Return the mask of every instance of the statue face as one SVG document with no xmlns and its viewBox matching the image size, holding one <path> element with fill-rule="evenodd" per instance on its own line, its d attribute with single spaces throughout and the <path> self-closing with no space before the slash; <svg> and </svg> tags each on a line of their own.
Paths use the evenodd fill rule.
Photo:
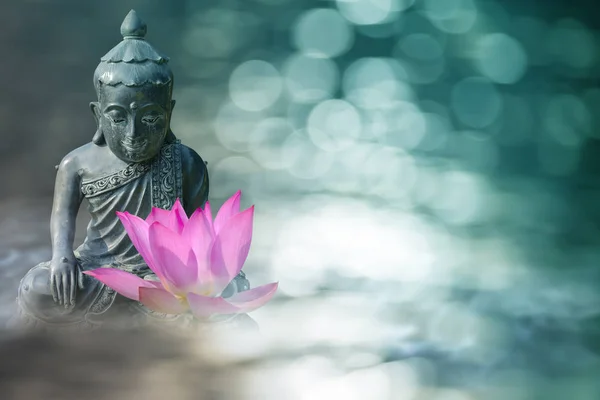
<svg viewBox="0 0 600 400">
<path fill-rule="evenodd" d="M 129 87 L 122 85 L 113 86 L 103 85 L 98 93 L 99 103 L 93 103 L 92 107 L 108 146 L 113 153 L 122 160 L 128 162 L 139 162 L 151 159 L 157 155 L 162 146 L 169 128 L 172 106 L 169 87 L 147 85 L 140 87 Z"/>
</svg>

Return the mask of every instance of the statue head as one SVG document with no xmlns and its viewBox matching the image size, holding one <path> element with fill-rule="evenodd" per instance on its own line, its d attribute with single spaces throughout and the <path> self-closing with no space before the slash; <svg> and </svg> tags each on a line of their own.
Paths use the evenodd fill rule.
<svg viewBox="0 0 600 400">
<path fill-rule="evenodd" d="M 170 128 L 171 113 L 175 103 L 172 99 L 173 75 L 168 65 L 168 58 L 160 54 L 144 39 L 146 32 L 146 25 L 132 9 L 121 25 L 123 40 L 103 57 L 94 74 L 94 85 L 96 90 L 98 101 L 89 103 L 97 123 L 97 130 L 92 141 L 97 145 L 107 145 L 116 156 L 127 162 L 139 162 L 151 159 L 158 153 L 168 135 L 172 135 Z"/>
</svg>

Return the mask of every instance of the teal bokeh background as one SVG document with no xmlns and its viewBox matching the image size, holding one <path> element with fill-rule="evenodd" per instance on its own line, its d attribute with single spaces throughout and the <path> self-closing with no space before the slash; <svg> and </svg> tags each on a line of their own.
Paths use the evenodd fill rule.
<svg viewBox="0 0 600 400">
<path fill-rule="evenodd" d="M 63 1 L 4 1 L 0 6 L 2 63 L 0 167 L 6 172 L 0 175 L 0 265 L 4 270 L 3 297 L 9 305 L 19 278 L 28 268 L 48 257 L 47 230 L 55 166 L 69 150 L 91 140 L 95 127 L 88 103 L 94 100 L 92 76 L 100 57 L 118 42 L 121 19 L 133 7 L 148 24 L 147 40 L 171 58 L 177 104 L 173 119 L 174 132 L 208 161 L 215 204 L 242 188 L 245 205 L 256 204 L 255 238 L 246 271 L 253 283 L 281 280 L 280 297 L 255 315 L 269 340 L 268 345 L 251 344 L 233 351 L 235 357 L 260 359 L 248 393 L 268 400 L 267 383 L 276 381 L 291 399 L 351 398 L 372 399 L 597 399 L 600 395 L 600 206 L 600 36 L 594 1 L 388 0 L 305 1 L 293 0 L 202 1 Z"/>
</svg>

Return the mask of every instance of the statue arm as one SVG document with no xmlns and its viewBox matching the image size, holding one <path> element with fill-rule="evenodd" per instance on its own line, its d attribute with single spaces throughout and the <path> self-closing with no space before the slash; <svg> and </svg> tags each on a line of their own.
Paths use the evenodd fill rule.
<svg viewBox="0 0 600 400">
<path fill-rule="evenodd" d="M 81 178 L 79 174 L 79 169 L 77 165 L 77 159 L 71 155 L 67 155 L 61 162 L 58 168 L 55 184 L 53 205 L 51 217 L 51 230 L 53 259 L 64 257 L 73 258 L 73 244 L 74 240 L 77 214 L 83 198 L 80 188 Z"/>
<path fill-rule="evenodd" d="M 209 187 L 209 179 L 206 164 L 198 154 L 194 150 L 182 145 L 182 159 L 184 208 L 189 217 L 197 209 L 203 207 L 208 199 Z"/>
</svg>

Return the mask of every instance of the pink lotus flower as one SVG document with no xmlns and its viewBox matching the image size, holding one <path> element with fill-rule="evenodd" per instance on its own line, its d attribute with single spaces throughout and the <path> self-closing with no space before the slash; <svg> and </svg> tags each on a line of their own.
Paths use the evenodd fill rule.
<svg viewBox="0 0 600 400">
<path fill-rule="evenodd" d="M 170 211 L 154 207 L 146 220 L 125 212 L 117 213 L 135 247 L 160 281 L 148 281 L 128 272 L 111 268 L 102 268 L 84 272 L 100 281 L 125 297 L 140 302 L 150 309 L 160 313 L 181 314 L 190 310 L 197 318 L 205 318 L 219 314 L 234 314 L 250 312 L 262 306 L 269 301 L 277 290 L 278 284 L 272 283 L 235 294 L 227 299 L 221 297 L 221 293 L 240 272 L 249 252 L 252 234 L 254 206 L 240 213 L 240 190 L 224 203 L 213 222 L 209 201 L 203 210 L 198 208 L 189 219 L 178 199 Z"/>
</svg>

